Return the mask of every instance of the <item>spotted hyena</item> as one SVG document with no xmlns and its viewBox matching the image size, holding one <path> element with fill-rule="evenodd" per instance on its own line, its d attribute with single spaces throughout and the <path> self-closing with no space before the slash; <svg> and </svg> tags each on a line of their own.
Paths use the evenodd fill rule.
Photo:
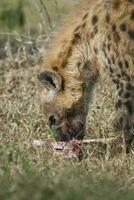
<svg viewBox="0 0 134 200">
<path fill-rule="evenodd" d="M 52 129 L 56 131 L 56 139 L 62 141 L 67 141 L 73 138 L 80 139 L 84 138 L 85 128 L 85 123 L 89 104 L 94 86 L 99 76 L 100 76 L 104 73 L 111 79 L 117 90 L 117 95 L 115 105 L 116 116 L 115 127 L 124 132 L 125 138 L 127 143 L 130 144 L 134 134 L 134 0 L 84 0 L 64 21 L 55 36 L 45 56 L 45 60 L 43 64 L 43 71 L 38 76 L 41 83 L 41 100 L 44 110 L 44 112 L 48 119 L 49 125 Z"/>
</svg>

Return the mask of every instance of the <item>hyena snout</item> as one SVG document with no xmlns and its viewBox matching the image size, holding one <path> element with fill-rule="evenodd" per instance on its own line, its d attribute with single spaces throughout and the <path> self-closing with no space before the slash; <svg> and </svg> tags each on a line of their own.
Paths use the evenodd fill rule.
<svg viewBox="0 0 134 200">
<path fill-rule="evenodd" d="M 68 141 L 73 139 L 77 139 L 79 140 L 83 139 L 85 130 L 85 126 L 83 120 L 78 117 L 77 117 L 74 119 L 66 119 L 68 118 L 63 119 L 59 119 L 54 116 L 50 116 L 49 119 L 49 125 L 52 130 L 53 130 L 55 138 L 58 141 Z"/>
</svg>

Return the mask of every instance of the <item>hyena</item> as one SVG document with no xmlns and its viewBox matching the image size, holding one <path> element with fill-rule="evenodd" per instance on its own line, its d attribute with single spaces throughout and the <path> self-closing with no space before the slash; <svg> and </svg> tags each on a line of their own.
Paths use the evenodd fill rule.
<svg viewBox="0 0 134 200">
<path fill-rule="evenodd" d="M 45 59 L 43 63 L 43 69 L 38 76 L 41 83 L 41 102 L 50 127 L 52 129 L 56 132 L 56 139 L 59 141 L 68 141 L 74 138 L 79 140 L 83 139 L 85 132 L 86 117 L 88 113 L 89 102 L 90 102 L 94 86 L 99 76 L 101 77 L 104 73 L 106 74 L 115 86 L 117 92 L 115 106 L 116 118 L 114 126 L 122 132 L 123 132 L 127 146 L 130 146 L 134 133 L 134 0 L 85 0 L 75 9 L 72 12 L 64 21 L 52 40 L 48 50 L 45 55 Z"/>
</svg>

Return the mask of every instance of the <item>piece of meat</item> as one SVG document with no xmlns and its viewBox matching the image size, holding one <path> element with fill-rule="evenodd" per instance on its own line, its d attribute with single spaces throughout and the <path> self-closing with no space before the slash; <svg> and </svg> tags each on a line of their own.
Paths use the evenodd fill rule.
<svg viewBox="0 0 134 200">
<path fill-rule="evenodd" d="M 78 140 L 71 140 L 71 141 L 67 143 L 63 150 L 65 158 L 71 159 L 74 158 L 78 159 L 82 159 L 84 151 L 83 142 Z"/>
</svg>

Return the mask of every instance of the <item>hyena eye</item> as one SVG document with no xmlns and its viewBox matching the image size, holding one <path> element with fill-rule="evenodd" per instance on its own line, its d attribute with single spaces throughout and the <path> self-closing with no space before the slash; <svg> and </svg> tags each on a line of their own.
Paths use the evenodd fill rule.
<svg viewBox="0 0 134 200">
<path fill-rule="evenodd" d="M 53 115 L 49 117 L 48 122 L 49 122 L 49 126 L 52 126 L 56 124 L 56 119 Z"/>
</svg>

